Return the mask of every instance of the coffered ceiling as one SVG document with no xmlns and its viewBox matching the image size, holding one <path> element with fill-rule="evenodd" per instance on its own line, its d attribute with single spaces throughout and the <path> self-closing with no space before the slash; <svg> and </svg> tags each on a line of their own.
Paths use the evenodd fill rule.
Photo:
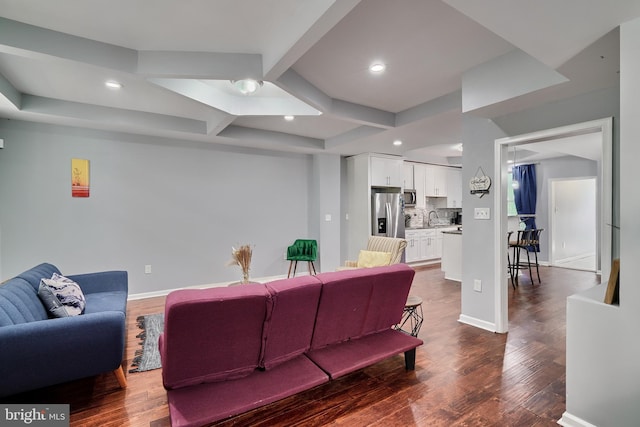
<svg viewBox="0 0 640 427">
<path fill-rule="evenodd" d="M 616 84 L 618 62 L 617 25 L 640 15 L 640 2 L 634 0 L 599 1 L 595 0 L 541 0 L 534 2 L 519 0 L 335 0 L 109 0 L 0 0 L 0 117 L 219 144 L 308 153 L 356 154 L 362 152 L 379 152 L 414 157 L 460 155 L 450 150 L 461 141 L 461 76 L 469 69 L 518 49 L 567 78 L 566 83 L 489 107 L 478 114 L 491 117 Z M 239 95 L 229 81 L 245 78 L 265 81 L 256 95 Z M 368 69 L 376 60 L 387 65 L 384 73 L 372 74 Z M 115 80 L 124 85 L 118 91 L 104 87 L 107 80 Z M 283 120 L 286 113 L 296 117 L 293 121 Z M 400 147 L 391 144 L 397 139 L 404 141 Z"/>
</svg>

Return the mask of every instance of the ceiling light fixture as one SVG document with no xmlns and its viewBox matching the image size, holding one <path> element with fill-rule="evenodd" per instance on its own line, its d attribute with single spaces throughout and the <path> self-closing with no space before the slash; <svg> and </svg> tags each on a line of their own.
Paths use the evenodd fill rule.
<svg viewBox="0 0 640 427">
<path fill-rule="evenodd" d="M 400 140 L 394 140 L 393 143 L 394 146 L 398 146 L 402 145 L 403 142 Z"/>
<path fill-rule="evenodd" d="M 263 85 L 263 81 L 256 80 L 252 79 L 242 79 L 240 80 L 231 80 L 231 82 L 236 89 L 243 95 L 252 95 L 256 93 Z"/>
<path fill-rule="evenodd" d="M 519 188 L 519 182 L 512 176 L 512 186 L 514 190 L 518 190 Z M 514 146 L 513 164 L 515 168 L 516 162 L 516 147 Z M 512 175 L 513 173 L 513 167 L 512 169 Z"/>
<path fill-rule="evenodd" d="M 289 121 L 293 121 L 295 117 L 292 115 L 285 115 L 284 118 L 284 120 Z"/>
<path fill-rule="evenodd" d="M 384 72 L 386 68 L 386 65 L 383 63 L 373 63 L 369 68 L 370 72 L 378 74 Z"/>
<path fill-rule="evenodd" d="M 105 82 L 105 86 L 109 88 L 109 89 L 113 89 L 115 90 L 120 89 L 124 86 L 119 82 L 114 80 L 109 80 Z"/>
</svg>

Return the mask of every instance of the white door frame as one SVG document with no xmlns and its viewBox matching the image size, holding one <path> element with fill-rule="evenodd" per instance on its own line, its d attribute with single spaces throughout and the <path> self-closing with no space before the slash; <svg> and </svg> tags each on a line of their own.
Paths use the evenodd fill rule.
<svg viewBox="0 0 640 427">
<path fill-rule="evenodd" d="M 494 194 L 494 242 L 495 252 L 494 256 L 495 296 L 495 311 L 494 315 L 497 332 L 503 333 L 508 331 L 508 300 L 507 249 L 507 214 L 506 210 L 507 172 L 507 152 L 509 146 L 519 146 L 524 144 L 573 136 L 601 132 L 602 138 L 602 158 L 598 167 L 599 171 L 601 195 L 601 234 L 600 239 L 601 261 L 601 277 L 608 277 L 611 266 L 611 233 L 610 224 L 612 224 L 612 117 L 590 121 L 516 136 L 497 139 L 494 146 L 494 175 L 496 182 L 496 190 Z"/>
</svg>

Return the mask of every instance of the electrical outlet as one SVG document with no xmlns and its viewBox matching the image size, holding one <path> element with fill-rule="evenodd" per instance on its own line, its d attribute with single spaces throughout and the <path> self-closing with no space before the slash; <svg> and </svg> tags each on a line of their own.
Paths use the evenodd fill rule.
<svg viewBox="0 0 640 427">
<path fill-rule="evenodd" d="M 490 220 L 490 208 L 474 208 L 474 219 L 483 220 Z"/>
<path fill-rule="evenodd" d="M 474 279 L 474 285 L 473 287 L 474 291 L 479 292 L 483 291 L 482 290 L 482 284 L 480 279 Z"/>
<path fill-rule="evenodd" d="M 151 274 L 152 272 L 152 266 L 150 265 L 145 265 L 145 274 Z"/>
</svg>

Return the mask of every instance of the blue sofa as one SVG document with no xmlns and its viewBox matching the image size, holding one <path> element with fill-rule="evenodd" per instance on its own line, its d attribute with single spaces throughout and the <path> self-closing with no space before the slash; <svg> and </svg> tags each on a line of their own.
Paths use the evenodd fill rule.
<svg viewBox="0 0 640 427">
<path fill-rule="evenodd" d="M 54 265 L 45 263 L 30 269 L 0 285 L 0 396 L 6 396 L 51 385 L 113 371 L 122 388 L 126 388 L 126 379 L 121 365 L 124 353 L 126 334 L 126 310 L 128 290 L 128 277 L 126 271 L 112 271 L 66 276 L 76 282 L 82 290 L 86 301 L 84 314 L 70 317 L 51 318 L 38 296 L 38 288 L 42 278 L 50 279 L 53 273 L 61 273 Z"/>
</svg>

